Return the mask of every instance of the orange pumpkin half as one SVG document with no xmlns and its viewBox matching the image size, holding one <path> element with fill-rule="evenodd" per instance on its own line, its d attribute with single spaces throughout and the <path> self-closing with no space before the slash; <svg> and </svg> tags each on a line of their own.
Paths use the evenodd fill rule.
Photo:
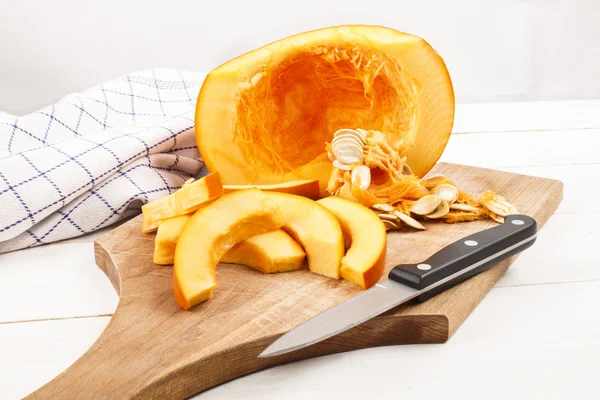
<svg viewBox="0 0 600 400">
<path fill-rule="evenodd" d="M 451 131 L 454 117 L 454 98 L 451 80 L 442 58 L 424 39 L 380 26 L 338 26 L 302 33 L 270 44 L 230 60 L 208 74 L 199 93 L 196 112 L 196 137 L 200 152 L 210 171 L 219 170 L 224 184 L 271 184 L 296 179 L 318 179 L 323 190 L 326 186 L 332 167 L 326 153 L 325 142 L 331 141 L 334 131 L 343 128 L 377 130 L 383 132 L 392 147 L 408 146 L 407 161 L 416 175 L 423 176 L 436 163 L 445 147 Z"/>
</svg>

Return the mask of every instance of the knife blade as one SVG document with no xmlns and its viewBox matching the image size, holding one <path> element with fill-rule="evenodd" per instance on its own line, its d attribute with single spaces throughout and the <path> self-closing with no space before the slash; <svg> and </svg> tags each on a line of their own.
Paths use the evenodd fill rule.
<svg viewBox="0 0 600 400">
<path fill-rule="evenodd" d="M 387 279 L 343 302 L 317 315 L 288 332 L 275 341 L 258 356 L 262 358 L 280 355 L 312 345 L 343 332 L 406 302 L 413 299 L 422 302 L 490 268 L 503 260 L 532 246 L 537 236 L 537 222 L 527 215 L 511 215 L 506 217 L 503 224 L 482 231 L 465 237 L 445 247 L 421 263 L 396 265 L 390 272 Z"/>
</svg>

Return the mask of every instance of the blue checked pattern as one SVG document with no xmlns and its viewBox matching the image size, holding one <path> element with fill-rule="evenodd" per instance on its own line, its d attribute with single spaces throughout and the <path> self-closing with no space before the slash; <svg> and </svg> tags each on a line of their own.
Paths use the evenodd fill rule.
<svg viewBox="0 0 600 400">
<path fill-rule="evenodd" d="M 73 237 L 99 229 L 140 212 L 141 205 L 169 194 L 180 187 L 184 181 L 197 175 L 204 165 L 199 155 L 194 138 L 194 115 L 195 103 L 204 75 L 177 70 L 155 69 L 127 75 L 77 94 L 68 95 L 55 104 L 23 117 L 16 117 L 0 113 L 0 253 Z"/>
</svg>

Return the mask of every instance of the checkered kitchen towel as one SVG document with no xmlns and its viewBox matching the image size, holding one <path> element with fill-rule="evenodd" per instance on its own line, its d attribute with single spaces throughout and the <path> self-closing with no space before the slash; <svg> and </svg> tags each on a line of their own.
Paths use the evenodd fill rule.
<svg viewBox="0 0 600 400">
<path fill-rule="evenodd" d="M 77 236 L 109 225 L 129 216 L 140 212 L 141 205 L 169 194 L 180 187 L 184 181 L 197 174 L 203 166 L 195 142 L 193 125 L 195 101 L 204 76 L 197 73 L 161 69 L 134 73 L 106 83 L 79 94 L 68 95 L 55 104 L 23 117 L 16 117 L 0 113 L 0 253 Z"/>
</svg>

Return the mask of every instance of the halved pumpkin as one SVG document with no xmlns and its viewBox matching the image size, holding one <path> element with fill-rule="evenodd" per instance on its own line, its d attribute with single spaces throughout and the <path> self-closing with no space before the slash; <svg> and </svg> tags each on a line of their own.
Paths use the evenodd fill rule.
<svg viewBox="0 0 600 400">
<path fill-rule="evenodd" d="M 221 197 L 197 211 L 183 229 L 176 246 L 173 273 L 173 287 L 176 300 L 180 307 L 186 310 L 210 298 L 217 284 L 216 279 L 216 267 L 219 260 L 233 247 L 238 243 L 258 234 L 279 229 L 283 223 L 282 213 L 278 205 L 259 189 L 248 189 L 231 193 Z"/>
<path fill-rule="evenodd" d="M 342 260 L 341 277 L 365 289 L 371 287 L 379 281 L 384 271 L 387 246 L 387 236 L 384 224 L 372 210 L 358 203 L 338 197 L 331 197 L 320 199 L 318 203 L 322 205 L 337 218 L 341 226 L 347 251 Z"/>
<path fill-rule="evenodd" d="M 319 181 L 315 180 L 296 180 L 292 181 L 277 184 L 259 185 L 223 185 L 224 193 L 229 193 L 238 190 L 246 189 L 251 187 L 255 187 L 263 191 L 268 191 L 286 193 L 307 197 L 313 199 L 319 198 L 320 192 Z"/>
<path fill-rule="evenodd" d="M 331 141 L 334 132 L 341 128 L 363 128 L 384 132 L 387 141 L 395 149 L 408 147 L 407 160 L 415 175 L 422 176 L 438 161 L 450 135 L 454 116 L 454 98 L 451 80 L 443 60 L 433 48 L 422 38 L 380 26 L 338 26 L 307 32 L 280 40 L 230 60 L 209 73 L 204 82 L 198 97 L 195 122 L 196 137 L 200 152 L 210 170 L 219 170 L 225 184 L 272 184 L 297 179 L 319 179 L 323 196 L 332 167 L 325 150 L 325 142 Z"/>
</svg>

